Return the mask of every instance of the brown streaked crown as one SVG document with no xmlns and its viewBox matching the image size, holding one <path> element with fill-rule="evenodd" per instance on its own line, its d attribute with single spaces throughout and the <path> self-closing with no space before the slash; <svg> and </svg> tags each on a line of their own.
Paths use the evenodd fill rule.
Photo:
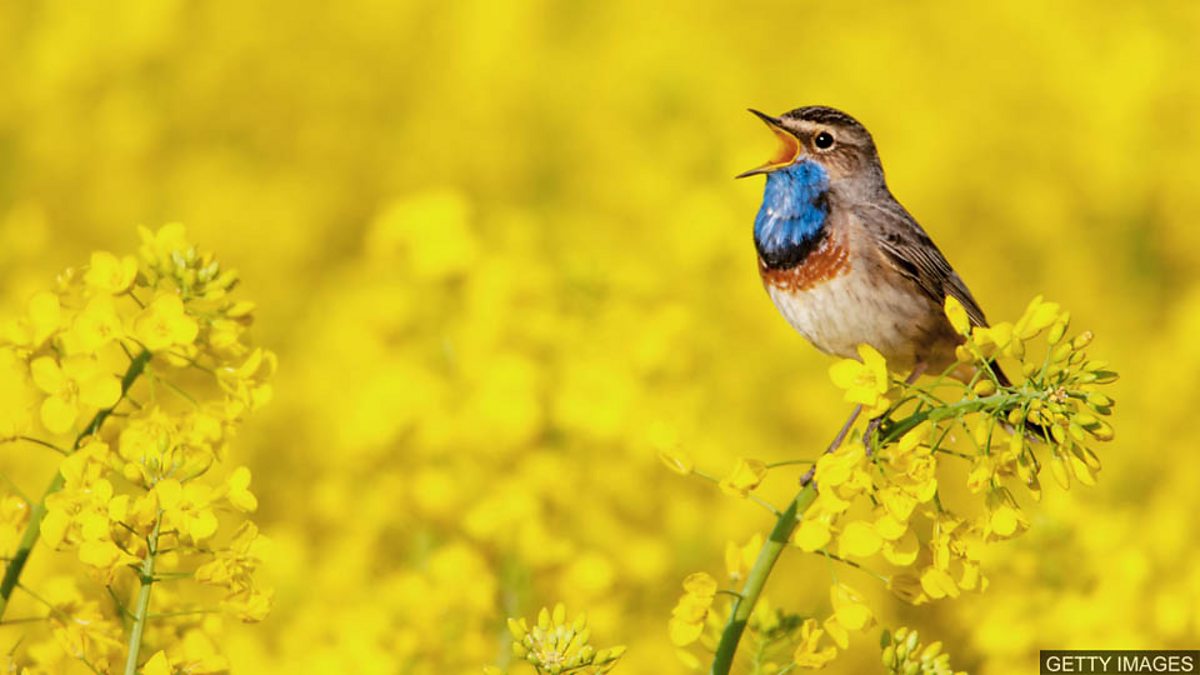
<svg viewBox="0 0 1200 675">
<path fill-rule="evenodd" d="M 811 158 L 821 163 L 826 169 L 836 191 L 865 194 L 884 187 L 883 171 L 872 136 L 858 120 L 839 110 L 825 106 L 805 106 L 784 113 L 779 119 L 783 127 L 796 136 Z M 827 150 L 820 149 L 815 141 L 822 132 L 832 135 L 835 144 Z"/>
</svg>

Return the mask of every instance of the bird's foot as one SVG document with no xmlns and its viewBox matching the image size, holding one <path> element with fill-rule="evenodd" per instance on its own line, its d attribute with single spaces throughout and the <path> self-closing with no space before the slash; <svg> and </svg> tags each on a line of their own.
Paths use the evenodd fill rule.
<svg viewBox="0 0 1200 675">
<path fill-rule="evenodd" d="M 875 448 L 876 436 L 884 420 L 884 416 L 880 415 L 870 419 L 864 432 L 862 439 L 866 452 L 867 457 L 871 457 Z"/>
</svg>

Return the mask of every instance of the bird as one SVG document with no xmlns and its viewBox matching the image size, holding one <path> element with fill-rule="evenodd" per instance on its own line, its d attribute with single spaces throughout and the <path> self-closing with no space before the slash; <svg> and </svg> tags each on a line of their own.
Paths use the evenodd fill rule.
<svg viewBox="0 0 1200 675">
<path fill-rule="evenodd" d="M 986 316 L 970 290 L 923 228 L 890 192 L 872 134 L 858 120 L 839 110 L 819 105 L 796 108 L 777 117 L 750 108 L 778 138 L 779 150 L 767 163 L 738 175 L 738 179 L 762 174 L 766 177 L 763 199 L 755 219 L 753 232 L 761 280 L 774 305 L 793 328 L 822 352 L 842 358 L 859 358 L 857 348 L 865 343 L 883 355 L 894 372 L 910 372 L 910 382 L 923 373 L 941 373 L 956 363 L 955 349 L 963 340 L 947 319 L 943 304 L 948 296 L 959 300 L 973 326 L 987 326 Z M 1011 384 L 997 365 L 994 370 L 1000 385 Z M 972 374 L 959 368 L 950 374 L 964 380 Z"/>
</svg>

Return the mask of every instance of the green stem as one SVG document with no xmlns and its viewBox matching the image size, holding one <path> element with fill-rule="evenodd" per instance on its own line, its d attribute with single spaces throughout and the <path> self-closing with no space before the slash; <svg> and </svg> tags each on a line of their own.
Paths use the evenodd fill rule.
<svg viewBox="0 0 1200 675">
<path fill-rule="evenodd" d="M 41 525 L 46 513 L 46 498 L 62 489 L 65 480 L 61 473 L 57 471 L 37 504 L 31 509 L 30 518 L 16 551 L 6 566 L 3 579 L 0 583 L 0 618 L 2 618 L 34 546 L 39 538 Z M 99 410 L 85 428 L 77 437 L 72 446 L 72 452 L 78 449 L 84 440 L 97 432 L 144 370 L 151 357 L 149 351 L 142 351 L 131 362 L 121 381 L 121 399 L 111 407 Z"/>
<path fill-rule="evenodd" d="M 730 617 L 723 632 L 715 654 L 711 671 L 712 675 L 727 675 L 730 671 L 736 650 L 749 618 L 772 570 L 799 521 L 799 517 L 817 497 L 816 483 L 810 482 L 801 489 L 787 509 L 779 516 L 773 529 L 760 551 L 741 592 L 741 597 L 735 601 Z"/>
<path fill-rule="evenodd" d="M 929 420 L 935 422 L 968 413 L 989 409 L 1001 409 L 1020 398 L 1010 393 L 998 393 L 990 396 L 971 399 L 965 399 L 959 402 L 926 409 L 899 420 L 886 427 L 886 433 L 881 434 L 879 446 L 884 446 L 898 439 L 910 430 L 924 421 Z"/>
<path fill-rule="evenodd" d="M 161 512 L 147 541 L 147 551 L 139 571 L 140 585 L 139 593 L 133 615 L 133 619 L 128 646 L 126 663 L 124 671 L 125 675 L 136 675 L 138 668 L 139 653 L 146 624 L 149 617 L 149 609 L 152 587 L 155 582 L 154 576 L 161 519 Z"/>
</svg>

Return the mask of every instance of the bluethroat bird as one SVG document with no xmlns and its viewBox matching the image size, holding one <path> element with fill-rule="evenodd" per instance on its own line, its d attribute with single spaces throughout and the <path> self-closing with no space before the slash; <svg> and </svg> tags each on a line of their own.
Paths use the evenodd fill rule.
<svg viewBox="0 0 1200 675">
<path fill-rule="evenodd" d="M 893 370 L 910 373 L 913 380 L 922 372 L 940 373 L 955 362 L 955 348 L 961 341 L 943 312 L 947 295 L 959 300 L 974 325 L 987 326 L 985 316 L 969 290 L 928 235 L 889 191 L 872 136 L 859 121 L 833 107 L 801 107 L 776 117 L 753 110 L 781 142 L 777 155 L 766 163 L 737 177 L 766 174 L 764 198 L 753 227 L 760 275 L 771 299 L 790 324 L 819 350 L 840 357 L 857 358 L 856 346 L 866 343 L 881 352 Z M 995 370 L 1003 385 L 1008 383 L 1001 370 Z"/>
</svg>

